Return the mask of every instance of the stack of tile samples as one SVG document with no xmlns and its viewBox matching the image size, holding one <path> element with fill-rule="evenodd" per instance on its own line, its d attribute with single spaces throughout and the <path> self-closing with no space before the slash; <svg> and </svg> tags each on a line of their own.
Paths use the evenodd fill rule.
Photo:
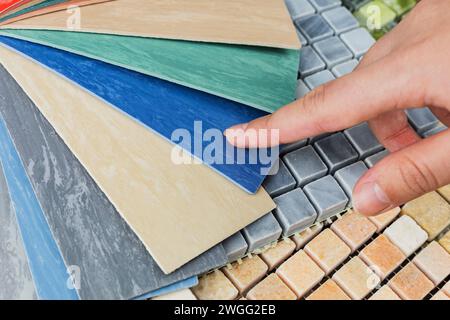
<svg viewBox="0 0 450 320">
<path fill-rule="evenodd" d="M 238 155 L 237 150 L 228 145 L 222 133 L 228 126 L 262 116 L 295 99 L 300 44 L 285 4 L 280 0 L 269 0 L 262 7 L 258 0 L 221 1 L 199 0 L 185 1 L 118 0 L 114 1 L 11 1 L 1 6 L 0 67 L 0 151 L 4 232 L 0 253 L 2 268 L 10 271 L 2 275 L 1 298 L 80 299 L 135 299 L 148 297 L 195 285 L 199 275 L 227 264 L 228 258 L 221 242 L 274 209 L 275 203 L 261 185 L 272 165 L 261 160 L 240 165 L 228 154 Z M 221 148 L 214 148 L 214 162 L 208 162 L 204 150 L 212 143 L 202 136 L 209 131 Z"/>
</svg>

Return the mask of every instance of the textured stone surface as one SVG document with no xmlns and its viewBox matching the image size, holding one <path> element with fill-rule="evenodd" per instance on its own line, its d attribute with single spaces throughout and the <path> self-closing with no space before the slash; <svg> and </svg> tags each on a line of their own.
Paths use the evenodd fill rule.
<svg viewBox="0 0 450 320">
<path fill-rule="evenodd" d="M 383 279 L 384 279 L 394 271 L 406 258 L 403 252 L 390 241 L 386 236 L 382 234 L 364 248 L 360 253 L 360 258 L 369 266 Z"/>
<path fill-rule="evenodd" d="M 405 204 L 402 209 L 402 214 L 405 214 L 413 218 L 428 234 L 428 239 L 432 240 L 450 224 L 450 204 L 445 201 L 437 192 L 431 192 Z"/>
<path fill-rule="evenodd" d="M 193 292 L 198 299 L 203 300 L 231 300 L 235 299 L 238 295 L 238 290 L 226 276 L 219 270 L 215 270 L 214 272 L 210 273 L 199 278 L 199 284 L 192 289 Z"/>
<path fill-rule="evenodd" d="M 277 267 L 293 253 L 296 247 L 294 242 L 288 238 L 287 238 L 280 241 L 273 247 L 260 254 L 260 256 L 268 266 L 270 271 Z"/>
<path fill-rule="evenodd" d="M 184 289 L 179 291 L 178 291 L 164 295 L 153 298 L 151 299 L 154 300 L 197 300 L 197 299 L 190 289 Z"/>
<path fill-rule="evenodd" d="M 272 273 L 253 288 L 248 292 L 246 298 L 249 300 L 295 300 L 298 298 L 296 296 L 283 281 L 279 278 L 277 274 Z"/>
<path fill-rule="evenodd" d="M 385 229 L 391 222 L 395 220 L 395 219 L 400 213 L 401 209 L 398 207 L 395 208 L 386 212 L 375 216 L 371 216 L 367 218 L 377 227 L 377 232 L 379 233 Z"/>
<path fill-rule="evenodd" d="M 450 254 L 440 245 L 437 242 L 433 241 L 416 256 L 413 260 L 414 264 L 431 280 L 432 280 L 435 285 L 437 285 L 443 281 L 450 273 Z"/>
<path fill-rule="evenodd" d="M 354 257 L 335 273 L 332 278 L 352 299 L 356 300 L 360 300 L 367 296 L 380 282 L 380 278 L 358 257 Z"/>
<path fill-rule="evenodd" d="M 336 282 L 331 279 L 329 279 L 324 283 L 310 295 L 305 299 L 307 300 L 350 300 L 350 298 L 336 283 Z"/>
<path fill-rule="evenodd" d="M 446 231 L 448 232 L 439 240 L 440 245 L 441 245 L 446 249 L 449 254 L 450 252 L 450 231 Z"/>
<path fill-rule="evenodd" d="M 368 240 L 369 240 L 376 231 L 376 226 L 366 217 L 352 210 L 346 213 L 342 218 L 337 220 L 331 225 L 331 229 L 354 251 L 362 245 Z"/>
<path fill-rule="evenodd" d="M 352 250 L 330 229 L 325 229 L 305 246 L 304 250 L 325 272 L 327 274 L 331 272 L 349 256 Z"/>
<path fill-rule="evenodd" d="M 427 241 L 428 235 L 413 219 L 408 216 L 403 216 L 398 219 L 385 230 L 384 233 L 389 239 L 393 244 L 400 248 L 405 255 L 409 256 L 417 250 L 421 246 Z"/>
<path fill-rule="evenodd" d="M 419 300 L 424 298 L 434 287 L 433 283 L 412 263 L 409 263 L 390 280 L 388 284 L 402 299 L 407 300 Z"/>
<path fill-rule="evenodd" d="M 243 259 L 242 263 L 237 262 L 232 264 L 231 268 L 227 267 L 222 268 L 223 273 L 224 272 L 241 294 L 244 294 L 260 280 L 265 276 L 268 270 L 268 266 L 264 262 L 259 256 L 246 257 L 248 258 Z"/>
<path fill-rule="evenodd" d="M 322 230 L 323 226 L 322 224 L 318 224 L 318 225 L 313 226 L 304 231 L 293 236 L 291 238 L 294 242 L 296 245 L 296 250 L 299 250 Z"/>
<path fill-rule="evenodd" d="M 303 297 L 305 294 L 321 281 L 325 274 L 321 269 L 302 249 L 285 262 L 277 269 L 276 273 L 289 287 L 297 296 L 299 298 Z"/>
<path fill-rule="evenodd" d="M 399 296 L 387 285 L 385 285 L 382 287 L 372 295 L 369 299 L 370 300 L 401 300 Z"/>
</svg>

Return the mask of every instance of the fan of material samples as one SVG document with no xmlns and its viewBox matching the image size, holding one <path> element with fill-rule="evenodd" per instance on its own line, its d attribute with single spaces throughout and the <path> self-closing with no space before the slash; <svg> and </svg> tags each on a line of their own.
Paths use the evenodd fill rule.
<svg viewBox="0 0 450 320">
<path fill-rule="evenodd" d="M 294 100 L 298 69 L 300 44 L 283 0 L 243 0 L 219 1 L 197 0 L 152 0 L 74 1 L 46 0 L 12 4 L 0 13 L 0 62 L 6 69 L 0 68 L 0 113 L 1 161 L 7 192 L 4 197 L 11 197 L 12 213 L 16 215 L 26 257 L 22 279 L 33 279 L 33 287 L 24 288 L 27 282 L 13 284 L 22 294 L 43 299 L 143 299 L 196 285 L 198 275 L 226 264 L 227 259 L 220 242 L 272 210 L 276 205 L 260 186 L 274 161 L 236 164 L 237 149 L 229 146 L 222 133 L 227 127 L 265 115 Z M 208 163 L 204 152 L 213 140 L 203 138 L 199 147 L 194 140 L 209 130 L 218 130 L 213 142 L 221 142 L 223 148 L 213 149 L 216 162 Z M 80 28 L 69 28 L 66 21 L 73 11 L 65 10 L 73 4 L 80 18 Z M 80 287 L 67 286 L 69 270 L 82 271 Z M 195 139 L 188 143 L 173 138 L 178 129 Z M 174 154 L 183 159 L 190 159 L 195 163 L 179 164 L 174 162 Z M 27 210 L 31 212 L 31 224 L 24 221 Z M 55 270 L 51 277 L 44 276 L 44 270 Z M 250 151 L 244 149 L 245 158 L 250 160 Z M 226 152 L 234 149 L 232 157 Z"/>
</svg>

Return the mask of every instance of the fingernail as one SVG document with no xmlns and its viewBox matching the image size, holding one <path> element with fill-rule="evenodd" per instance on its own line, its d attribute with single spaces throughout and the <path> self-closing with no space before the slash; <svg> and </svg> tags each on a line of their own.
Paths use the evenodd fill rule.
<svg viewBox="0 0 450 320">
<path fill-rule="evenodd" d="M 353 198 L 353 205 L 355 210 L 365 215 L 372 215 L 380 213 L 394 207 L 392 203 L 387 195 L 381 187 L 375 182 L 369 182 L 364 184 L 356 190 Z"/>
</svg>

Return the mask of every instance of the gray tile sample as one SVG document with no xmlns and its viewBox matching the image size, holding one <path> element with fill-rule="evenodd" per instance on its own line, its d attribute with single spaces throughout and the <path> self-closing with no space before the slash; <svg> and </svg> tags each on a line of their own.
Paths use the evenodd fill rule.
<svg viewBox="0 0 450 320">
<path fill-rule="evenodd" d="M 321 15 L 315 14 L 295 20 L 295 24 L 297 27 L 306 38 L 310 44 L 320 40 L 324 39 L 333 35 L 334 31 L 322 17 Z"/>
<path fill-rule="evenodd" d="M 222 242 L 222 244 L 226 253 L 228 258 L 228 262 L 233 262 L 240 258 L 241 258 L 246 254 L 248 247 L 248 246 L 241 232 L 238 232 L 233 235 Z"/>
<path fill-rule="evenodd" d="M 325 69 L 326 65 L 324 61 L 320 57 L 311 46 L 301 48 L 301 55 L 299 69 L 299 75 L 303 78 L 319 71 Z"/>
<path fill-rule="evenodd" d="M 314 208 L 304 193 L 301 189 L 296 189 L 274 199 L 274 201 L 277 205 L 277 207 L 274 211 L 274 215 L 280 224 L 283 230 L 283 236 L 288 237 L 309 227 L 314 223 L 317 217 L 317 214 Z"/>
<path fill-rule="evenodd" d="M 442 125 L 439 125 L 427 131 L 422 134 L 422 137 L 425 138 L 432 136 L 448 129 L 446 126 Z"/>
<path fill-rule="evenodd" d="M 342 133 L 339 132 L 318 141 L 313 145 L 321 157 L 327 165 L 329 169 L 331 174 L 344 167 L 354 162 L 358 159 L 358 154 L 356 151 Z"/>
<path fill-rule="evenodd" d="M 248 253 L 252 252 L 274 242 L 274 241 L 278 240 L 281 234 L 282 230 L 279 224 L 272 213 L 268 213 L 268 214 L 262 217 L 242 230 L 242 232 L 248 244 Z"/>
<path fill-rule="evenodd" d="M 351 59 L 353 60 L 350 60 L 335 66 L 336 67 L 333 67 L 331 71 L 332 71 L 333 75 L 337 78 L 344 76 L 352 72 L 358 66 L 359 62 L 359 61 L 355 59 Z"/>
<path fill-rule="evenodd" d="M 299 99 L 300 99 L 307 95 L 310 91 L 310 90 L 306 85 L 301 79 L 299 79 L 296 91 L 296 98 Z"/>
<path fill-rule="evenodd" d="M 342 0 L 343 4 L 353 12 L 353 11 L 357 10 L 372 0 Z"/>
<path fill-rule="evenodd" d="M 328 175 L 305 186 L 303 190 L 314 206 L 318 214 L 317 222 L 323 221 L 343 211 L 346 207 L 349 200 L 345 193 L 334 178 L 332 176 Z"/>
<path fill-rule="evenodd" d="M 326 137 L 330 136 L 330 133 L 322 133 L 324 134 L 320 134 L 316 136 L 309 138 L 310 145 L 311 144 L 313 144 L 318 141 Z"/>
<path fill-rule="evenodd" d="M 0 300 L 35 300 L 37 297 L 34 284 L 28 263 L 28 259 L 23 245 L 18 224 L 17 223 L 13 205 L 11 201 L 5 177 L 0 164 L 0 271 Z"/>
<path fill-rule="evenodd" d="M 320 56 L 327 66 L 327 68 L 331 68 L 338 64 L 346 61 L 352 59 L 353 55 L 352 53 L 337 36 L 335 36 L 317 42 L 313 44 L 313 47 Z"/>
<path fill-rule="evenodd" d="M 375 40 L 372 36 L 366 29 L 362 28 L 359 28 L 352 30 L 342 34 L 340 36 L 343 41 L 349 48 L 354 54 L 355 58 L 359 58 L 365 54 L 372 46 L 375 42 Z"/>
<path fill-rule="evenodd" d="M 352 200 L 352 193 L 355 186 L 357 182 L 368 170 L 364 162 L 360 161 L 341 169 L 336 172 L 334 176 L 340 185 L 347 195 L 351 202 Z"/>
<path fill-rule="evenodd" d="M 364 160 L 365 164 L 370 168 L 371 168 L 384 158 L 389 155 L 389 151 L 387 150 L 383 150 L 369 157 Z"/>
<path fill-rule="evenodd" d="M 303 147 L 307 144 L 308 140 L 309 139 L 303 139 L 296 142 L 291 143 L 282 145 L 281 144 L 279 154 L 282 155 L 286 154 L 293 151 Z"/>
<path fill-rule="evenodd" d="M 304 81 L 308 87 L 312 90 L 322 85 L 335 79 L 335 78 L 332 73 L 328 70 L 324 70 L 319 72 L 318 72 L 305 78 Z"/>
<path fill-rule="evenodd" d="M 291 190 L 295 188 L 296 184 L 296 181 L 282 161 L 279 161 L 278 172 L 273 175 L 268 175 L 264 181 L 263 184 L 264 189 L 268 192 L 271 197 L 275 197 Z"/>
<path fill-rule="evenodd" d="M 297 182 L 297 187 L 302 187 L 307 184 L 322 177 L 326 175 L 329 170 L 312 146 L 309 145 L 298 150 L 292 152 L 284 156 L 283 159 L 289 169 Z"/>
<path fill-rule="evenodd" d="M 322 16 L 333 29 L 336 35 L 359 27 L 359 23 L 349 10 L 342 6 L 323 12 Z"/>
<path fill-rule="evenodd" d="M 358 153 L 361 160 L 376 153 L 383 150 L 383 147 L 373 133 L 368 124 L 365 122 L 351 128 L 345 130 L 344 133 L 347 138 Z"/>
<path fill-rule="evenodd" d="M 316 13 L 314 7 L 310 4 L 308 0 L 285 0 L 285 3 L 290 14 L 293 20 L 309 15 Z"/>
<path fill-rule="evenodd" d="M 322 12 L 322 11 L 330 9 L 341 5 L 341 1 L 339 0 L 309 0 L 318 12 Z"/>
<path fill-rule="evenodd" d="M 57 244 L 67 266 L 74 265 L 79 267 L 82 274 L 79 294 L 82 299 L 130 299 L 220 266 L 227 262 L 226 254 L 221 245 L 215 247 L 169 275 L 163 273 L 137 237 L 132 231 L 87 172 L 31 101 L 3 67 L 0 67 L 0 113 L 3 117 L 23 163 Z"/>
<path fill-rule="evenodd" d="M 302 46 L 303 47 L 307 45 L 308 43 L 307 39 L 306 39 L 300 31 L 296 29 L 296 32 Z"/>
<path fill-rule="evenodd" d="M 426 108 L 420 108 L 405 110 L 408 117 L 409 121 L 413 127 L 417 132 L 417 133 L 421 134 L 439 125 L 439 121 L 435 115 L 431 111 L 429 108 L 425 107 Z"/>
</svg>

